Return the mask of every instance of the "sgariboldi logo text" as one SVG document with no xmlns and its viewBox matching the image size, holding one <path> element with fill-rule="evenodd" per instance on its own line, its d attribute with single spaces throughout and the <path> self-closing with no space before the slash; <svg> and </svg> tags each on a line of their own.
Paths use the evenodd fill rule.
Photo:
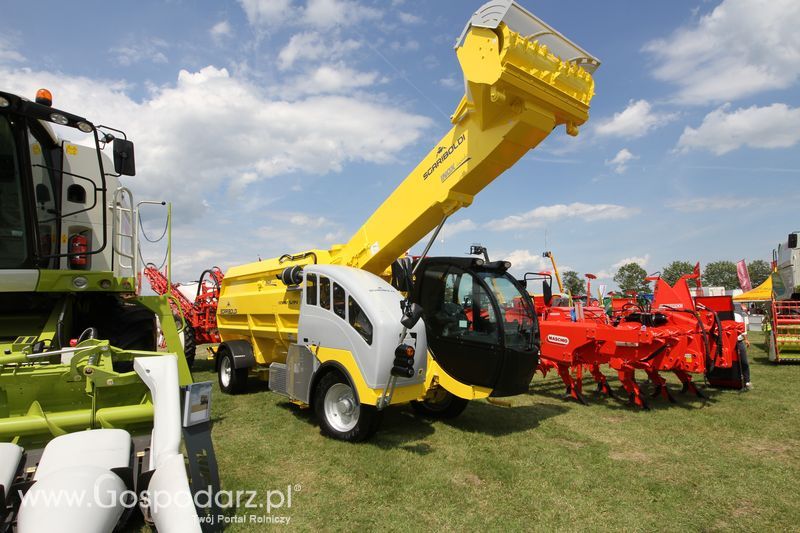
<svg viewBox="0 0 800 533">
<path fill-rule="evenodd" d="M 423 175 L 423 179 L 427 179 L 440 165 L 450 157 L 453 153 L 465 140 L 465 134 L 462 134 L 451 146 L 446 149 L 443 147 L 439 147 L 439 156 L 431 166 Z"/>
</svg>

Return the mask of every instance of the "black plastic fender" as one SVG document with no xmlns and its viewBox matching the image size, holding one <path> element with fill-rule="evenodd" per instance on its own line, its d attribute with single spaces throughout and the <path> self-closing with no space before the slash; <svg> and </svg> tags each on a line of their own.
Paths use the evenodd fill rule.
<svg viewBox="0 0 800 533">
<path fill-rule="evenodd" d="M 243 340 L 234 340 L 221 343 L 217 350 L 217 354 L 224 349 L 228 350 L 232 354 L 234 367 L 236 369 L 242 369 L 255 367 L 256 363 L 251 344 L 247 341 Z M 218 355 L 215 359 L 215 371 L 219 371 L 220 358 Z"/>
</svg>

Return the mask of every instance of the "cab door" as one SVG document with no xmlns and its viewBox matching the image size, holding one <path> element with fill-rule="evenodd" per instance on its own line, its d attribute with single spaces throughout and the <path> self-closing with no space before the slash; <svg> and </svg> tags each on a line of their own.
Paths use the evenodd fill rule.
<svg viewBox="0 0 800 533">
<path fill-rule="evenodd" d="M 424 269 L 417 281 L 415 292 L 424 310 L 424 319 L 426 324 L 429 349 L 440 366 L 452 376 L 465 384 L 493 388 L 503 365 L 503 350 L 501 342 L 501 325 L 497 320 L 498 310 L 486 287 L 474 274 L 459 267 L 446 265 L 432 265 Z"/>
</svg>

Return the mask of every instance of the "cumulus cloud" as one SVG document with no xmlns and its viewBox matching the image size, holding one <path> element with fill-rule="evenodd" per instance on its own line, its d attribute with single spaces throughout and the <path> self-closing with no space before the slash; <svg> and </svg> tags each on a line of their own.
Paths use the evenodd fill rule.
<svg viewBox="0 0 800 533">
<path fill-rule="evenodd" d="M 651 104 L 645 100 L 631 101 L 623 111 L 616 113 L 610 118 L 599 120 L 595 129 L 597 135 L 627 138 L 638 138 L 644 136 L 648 132 L 672 121 L 678 116 L 673 113 L 661 113 L 653 111 Z"/>
<path fill-rule="evenodd" d="M 123 45 L 110 48 L 108 53 L 112 54 L 112 61 L 118 65 L 126 67 L 145 61 L 157 64 L 163 64 L 168 63 L 168 59 L 164 51 L 169 47 L 168 43 L 162 39 L 152 37 L 135 41 L 131 41 Z"/>
<path fill-rule="evenodd" d="M 351 26 L 361 22 L 382 18 L 382 10 L 360 4 L 353 0 L 308 0 L 307 4 L 303 13 L 303 21 L 310 26 L 323 29 L 329 29 L 336 26 Z"/>
<path fill-rule="evenodd" d="M 728 196 L 710 197 L 678 199 L 667 202 L 666 207 L 682 212 L 700 212 L 712 210 L 724 210 L 750 207 L 764 200 L 752 198 L 740 198 Z"/>
<path fill-rule="evenodd" d="M 255 27 L 262 27 L 283 24 L 286 22 L 286 17 L 291 13 L 292 5 L 292 0 L 238 0 L 245 13 L 250 24 Z"/>
<path fill-rule="evenodd" d="M 338 60 L 349 53 L 360 48 L 361 43 L 352 39 L 324 39 L 321 34 L 315 31 L 296 33 L 278 54 L 278 67 L 282 70 L 291 69 L 297 62 L 304 61 Z"/>
<path fill-rule="evenodd" d="M 332 95 L 316 95 L 292 102 L 270 97 L 255 83 L 233 77 L 224 69 L 209 66 L 194 72 L 181 70 L 176 82 L 153 88 L 144 100 L 135 100 L 128 95 L 126 84 L 110 80 L 99 80 L 0 65 L 0 76 L 6 80 L 6 90 L 31 96 L 40 86 L 59 87 L 55 97 L 59 107 L 76 112 L 94 121 L 123 128 L 136 143 L 137 173 L 135 187 L 139 197 L 165 197 L 181 204 L 186 214 L 195 213 L 205 199 L 215 206 L 225 203 L 224 196 L 270 178 L 298 173 L 316 175 L 339 171 L 350 161 L 392 162 L 400 152 L 416 142 L 431 123 L 430 119 L 404 111 L 367 94 L 360 94 L 358 98 Z"/>
<path fill-rule="evenodd" d="M 21 62 L 25 60 L 25 57 L 17 51 L 8 37 L 0 35 L 0 63 Z"/>
<path fill-rule="evenodd" d="M 422 18 L 418 16 L 411 13 L 401 11 L 397 14 L 400 21 L 406 24 L 416 24 L 421 22 Z"/>
<path fill-rule="evenodd" d="M 615 270 L 625 265 L 630 263 L 634 263 L 639 265 L 643 267 L 647 266 L 650 260 L 650 254 L 646 254 L 643 256 L 633 256 L 624 258 L 618 261 L 612 265 Z"/>
<path fill-rule="evenodd" d="M 639 157 L 632 154 L 627 148 L 623 148 L 617 153 L 613 159 L 605 161 L 605 164 L 614 168 L 614 171 L 618 174 L 624 173 L 627 169 L 628 163 L 639 158 Z"/>
<path fill-rule="evenodd" d="M 795 0 L 724 0 L 712 11 L 695 22 L 678 28 L 669 37 L 652 41 L 644 45 L 644 51 L 652 55 L 655 65 L 653 73 L 656 78 L 676 85 L 678 89 L 676 99 L 687 104 L 702 104 L 728 101 L 770 90 L 787 88 L 793 85 L 800 75 L 800 33 L 796 30 L 800 22 L 800 3 Z"/>
<path fill-rule="evenodd" d="M 557 204 L 549 206 L 541 206 L 525 213 L 510 216 L 489 222 L 486 227 L 499 231 L 525 229 L 541 227 L 552 221 L 574 218 L 589 222 L 603 220 L 624 219 L 629 218 L 639 213 L 641 209 L 612 204 L 590 204 L 575 202 L 570 204 Z"/>
<path fill-rule="evenodd" d="M 215 24 L 209 31 L 211 37 L 214 42 L 218 44 L 225 38 L 230 36 L 232 33 L 232 29 L 230 24 L 226 19 Z"/>
<path fill-rule="evenodd" d="M 496 258 L 489 256 L 493 259 L 510 261 L 512 265 L 511 271 L 520 275 L 527 271 L 551 271 L 552 267 L 550 260 L 542 257 L 541 254 L 532 253 L 526 249 L 519 249 L 503 254 L 498 254 Z"/>
<path fill-rule="evenodd" d="M 381 81 L 379 73 L 374 71 L 370 72 L 362 72 L 351 68 L 342 63 L 331 65 L 322 65 L 312 69 L 288 82 L 282 90 L 283 93 L 288 95 L 307 94 L 340 93 L 359 88 L 368 87 Z"/>
<path fill-rule="evenodd" d="M 744 146 L 755 148 L 789 148 L 800 142 L 800 108 L 793 108 L 781 103 L 776 103 L 765 107 L 752 106 L 729 111 L 730 105 L 725 105 L 707 114 L 698 128 L 686 127 L 677 144 L 677 150 L 684 152 L 695 149 L 703 149 L 721 155 Z"/>
</svg>

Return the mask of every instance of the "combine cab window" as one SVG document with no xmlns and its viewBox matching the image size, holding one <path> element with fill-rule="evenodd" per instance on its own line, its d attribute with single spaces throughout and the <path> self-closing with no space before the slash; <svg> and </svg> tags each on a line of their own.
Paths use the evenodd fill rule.
<svg viewBox="0 0 800 533">
<path fill-rule="evenodd" d="M 333 309 L 336 315 L 344 319 L 346 318 L 345 297 L 345 291 L 338 283 L 334 282 L 333 285 Z"/>
<path fill-rule="evenodd" d="M 330 310 L 330 279 L 324 276 L 320 276 L 319 281 L 320 286 L 319 293 L 319 302 L 321 307 L 325 309 Z"/>
<path fill-rule="evenodd" d="M 306 303 L 309 305 L 317 305 L 317 278 L 316 274 L 307 274 L 306 293 Z"/>
<path fill-rule="evenodd" d="M 58 235 L 58 199 L 56 195 L 55 179 L 51 170 L 53 168 L 49 151 L 34 134 L 32 130 L 28 133 L 29 151 L 31 166 L 31 175 L 34 187 L 36 217 L 38 224 L 38 235 L 39 255 L 44 256 L 50 256 L 57 253 Z M 46 258 L 41 266 L 47 266 L 51 261 Z"/>
<path fill-rule="evenodd" d="M 28 254 L 26 247 L 27 240 L 25 226 L 20 165 L 17 154 L 16 145 L 11 125 L 7 117 L 0 116 L 0 268 L 21 268 L 26 261 Z"/>
<path fill-rule="evenodd" d="M 372 345 L 373 328 L 369 319 L 358 303 L 350 296 L 348 296 L 348 315 L 350 324 L 369 345 Z"/>
</svg>

